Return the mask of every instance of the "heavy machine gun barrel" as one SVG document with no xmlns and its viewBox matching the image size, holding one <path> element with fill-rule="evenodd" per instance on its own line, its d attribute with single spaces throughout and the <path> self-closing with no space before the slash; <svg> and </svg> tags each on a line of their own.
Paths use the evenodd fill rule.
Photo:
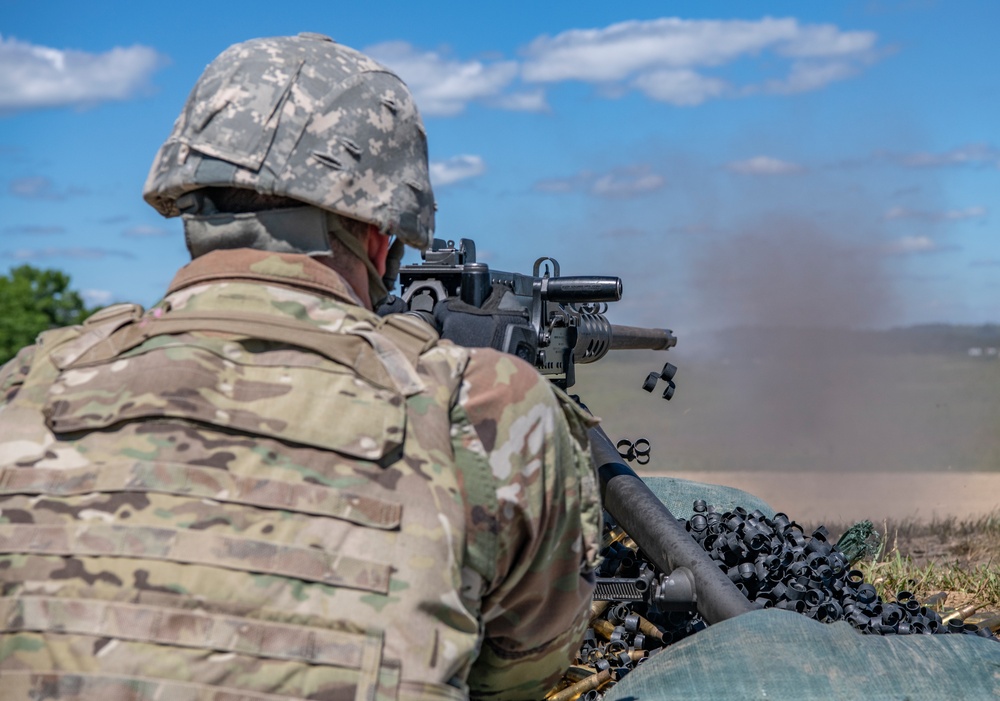
<svg viewBox="0 0 1000 701">
<path fill-rule="evenodd" d="M 592 455 L 598 469 L 604 507 L 649 559 L 664 572 L 669 574 L 683 568 L 693 575 L 696 608 L 707 622 L 713 624 L 752 610 L 756 608 L 680 524 L 676 518 L 635 473 L 623 463 L 614 444 L 600 426 L 589 431 Z"/>
<path fill-rule="evenodd" d="M 610 350 L 666 350 L 676 346 L 677 340 L 672 331 L 665 329 L 658 329 L 618 325 L 612 324 Z"/>
</svg>

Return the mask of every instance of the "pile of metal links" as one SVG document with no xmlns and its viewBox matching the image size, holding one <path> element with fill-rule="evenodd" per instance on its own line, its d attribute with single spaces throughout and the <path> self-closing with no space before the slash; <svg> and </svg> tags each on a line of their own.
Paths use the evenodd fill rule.
<svg viewBox="0 0 1000 701">
<path fill-rule="evenodd" d="M 955 615 L 945 617 L 921 603 L 908 591 L 897 592 L 894 602 L 883 601 L 859 570 L 850 569 L 848 557 L 828 541 L 828 531 L 822 526 L 807 536 L 799 525 L 780 512 L 770 519 L 758 510 L 749 513 L 740 507 L 723 513 L 701 501 L 695 501 L 693 517 L 679 521 L 744 594 L 761 608 L 775 607 L 795 611 L 821 622 L 847 621 L 861 633 L 881 635 L 960 633 L 994 638 L 989 628 L 966 623 Z M 591 622 L 573 667 L 565 674 L 563 688 L 547 696 L 548 701 L 598 701 L 615 682 L 661 649 L 708 626 L 695 610 L 677 610 L 660 591 L 665 578 L 642 554 L 632 540 L 605 513 L 606 527 Z"/>
</svg>

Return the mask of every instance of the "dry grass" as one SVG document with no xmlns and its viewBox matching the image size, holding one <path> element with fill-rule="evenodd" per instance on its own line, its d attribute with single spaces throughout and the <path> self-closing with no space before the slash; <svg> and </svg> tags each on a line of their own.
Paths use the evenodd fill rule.
<svg viewBox="0 0 1000 701">
<path fill-rule="evenodd" d="M 883 600 L 893 600 L 898 591 L 911 591 L 918 600 L 924 601 L 944 592 L 945 600 L 935 606 L 944 614 L 972 606 L 977 607 L 975 613 L 967 616 L 971 623 L 1000 613 L 1000 511 L 987 516 L 973 519 L 950 518 L 933 520 L 928 523 L 914 521 L 886 522 L 877 527 L 882 537 L 882 545 L 877 557 L 855 565 L 864 572 L 865 580 L 873 583 Z M 843 532 L 848 526 L 828 526 L 832 534 Z"/>
</svg>

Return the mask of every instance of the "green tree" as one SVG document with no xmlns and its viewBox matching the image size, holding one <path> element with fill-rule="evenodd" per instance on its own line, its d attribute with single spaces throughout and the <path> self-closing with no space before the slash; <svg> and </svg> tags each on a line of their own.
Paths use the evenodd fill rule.
<svg viewBox="0 0 1000 701">
<path fill-rule="evenodd" d="M 48 269 L 42 270 L 29 265 L 21 265 L 10 270 L 8 275 L 0 276 L 0 364 L 4 363 L 15 355 L 22 347 L 32 344 L 39 333 L 48 329 L 80 323 L 94 310 L 88 309 L 79 293 L 69 289 L 70 279 L 68 275 L 60 271 Z"/>
</svg>

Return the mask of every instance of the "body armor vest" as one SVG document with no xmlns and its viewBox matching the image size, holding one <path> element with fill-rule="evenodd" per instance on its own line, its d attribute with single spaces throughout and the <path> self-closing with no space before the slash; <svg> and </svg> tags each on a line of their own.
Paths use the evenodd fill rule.
<svg viewBox="0 0 1000 701">
<path fill-rule="evenodd" d="M 468 354 L 438 340 L 430 328 L 414 319 L 369 317 L 332 333 L 286 315 L 169 311 L 160 318 L 125 305 L 107 309 L 82 326 L 43 334 L 24 385 L 0 414 L 0 585 L 0 676 L 10 697 L 206 699 L 465 699 L 464 680 L 481 641 L 477 591 L 461 595 L 466 506 L 451 444 L 452 415 Z"/>
</svg>

